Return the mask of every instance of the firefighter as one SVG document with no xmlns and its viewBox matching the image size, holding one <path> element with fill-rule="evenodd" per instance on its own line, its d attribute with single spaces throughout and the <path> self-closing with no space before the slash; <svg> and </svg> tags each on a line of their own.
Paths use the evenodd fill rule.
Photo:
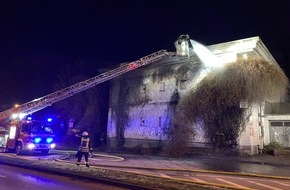
<svg viewBox="0 0 290 190">
<path fill-rule="evenodd" d="M 89 153 L 92 154 L 92 148 L 91 143 L 88 132 L 84 131 L 82 134 L 81 141 L 81 145 L 80 143 L 79 149 L 77 153 L 77 161 L 76 165 L 80 165 L 80 163 L 83 155 L 85 157 L 85 161 L 86 167 L 89 167 L 89 161 L 88 163 Z"/>
</svg>

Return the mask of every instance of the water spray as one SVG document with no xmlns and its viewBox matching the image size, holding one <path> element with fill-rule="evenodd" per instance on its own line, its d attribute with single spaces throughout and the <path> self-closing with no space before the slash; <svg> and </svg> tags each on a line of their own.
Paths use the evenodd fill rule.
<svg viewBox="0 0 290 190">
<path fill-rule="evenodd" d="M 216 68 L 220 68 L 227 64 L 227 63 L 236 61 L 236 56 L 234 55 L 233 54 L 229 60 L 228 56 L 226 57 L 219 57 L 214 54 L 205 46 L 198 42 L 194 40 L 190 39 L 189 35 L 185 34 L 187 35 L 180 35 L 178 39 L 175 44 L 177 52 L 177 55 L 186 56 L 190 57 L 195 53 L 204 65 L 206 69 L 212 70 Z"/>
</svg>

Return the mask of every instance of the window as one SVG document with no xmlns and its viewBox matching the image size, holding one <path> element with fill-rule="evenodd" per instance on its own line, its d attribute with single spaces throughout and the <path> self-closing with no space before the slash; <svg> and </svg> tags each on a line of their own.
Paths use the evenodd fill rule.
<svg viewBox="0 0 290 190">
<path fill-rule="evenodd" d="M 21 132 L 28 133 L 30 133 L 30 128 L 32 128 L 28 125 L 30 124 L 23 124 L 21 130 Z"/>
<path fill-rule="evenodd" d="M 31 133 L 39 134 L 52 133 L 53 133 L 53 132 L 50 126 L 46 125 L 42 124 L 44 123 L 38 122 L 34 122 L 31 126 Z"/>
<path fill-rule="evenodd" d="M 141 85 L 141 92 L 144 93 L 146 92 L 146 85 Z"/>
<path fill-rule="evenodd" d="M 141 116 L 140 118 L 140 126 L 144 126 L 145 122 L 145 121 Z"/>
<path fill-rule="evenodd" d="M 271 124 L 271 126 L 281 126 L 282 127 L 283 126 L 283 122 L 277 122 L 279 121 L 275 122 L 270 122 Z"/>
<path fill-rule="evenodd" d="M 161 126 L 162 124 L 162 117 L 159 117 L 158 124 L 158 126 Z"/>
<path fill-rule="evenodd" d="M 160 87 L 160 91 L 165 91 L 165 82 L 161 82 L 159 85 Z"/>
<path fill-rule="evenodd" d="M 182 90 L 186 89 L 187 80 L 181 80 L 180 83 L 180 89 Z"/>
<path fill-rule="evenodd" d="M 129 93 L 130 88 L 128 87 L 126 88 L 125 89 L 125 95 L 128 95 Z"/>
</svg>

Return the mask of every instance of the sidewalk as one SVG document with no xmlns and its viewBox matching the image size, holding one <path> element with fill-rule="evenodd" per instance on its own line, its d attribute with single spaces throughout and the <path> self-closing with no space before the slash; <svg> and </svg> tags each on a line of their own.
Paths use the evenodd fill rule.
<svg viewBox="0 0 290 190">
<path fill-rule="evenodd" d="M 290 150 L 284 150 L 283 155 L 279 155 L 273 156 L 274 155 L 263 154 L 243 156 L 226 156 L 204 155 L 194 155 L 189 157 L 183 158 L 178 158 L 162 156 L 142 155 L 138 154 L 134 154 L 119 152 L 110 151 L 108 152 L 104 151 L 94 152 L 94 159 L 90 159 L 90 162 L 97 164 L 121 166 L 127 166 L 125 165 L 134 166 L 139 166 L 150 167 L 148 166 L 162 167 L 166 166 L 167 167 L 188 167 L 188 163 L 192 162 L 196 162 L 202 160 L 211 160 L 217 162 L 226 162 L 247 163 L 276 166 L 286 167 L 290 167 Z M 58 151 L 70 153 L 72 155 L 77 151 L 69 150 L 55 150 Z M 166 165 L 168 161 L 169 165 Z"/>
<path fill-rule="evenodd" d="M 241 162 L 255 163 L 259 163 L 264 165 L 281 166 L 290 167 L 290 150 L 286 151 L 284 155 L 276 155 L 276 156 L 264 154 L 260 154 L 252 156 L 246 156 L 238 158 L 232 158 L 235 159 Z"/>
<path fill-rule="evenodd" d="M 114 165 L 124 165 L 129 164 L 136 165 L 140 165 L 142 161 L 145 167 L 149 165 L 161 166 L 165 163 L 162 162 L 170 162 L 170 163 L 174 162 L 182 168 L 183 162 L 195 161 L 200 160 L 211 160 L 225 162 L 225 161 L 230 162 L 249 163 L 275 166 L 279 166 L 290 167 L 290 150 L 287 151 L 285 151 L 283 155 L 276 155 L 276 156 L 265 154 L 261 154 L 250 156 L 221 156 L 207 155 L 209 156 L 203 155 L 198 155 L 185 158 L 175 158 L 158 156 L 142 155 L 131 154 L 111 152 L 101 152 L 95 155 L 100 155 L 100 157 L 96 160 L 98 164 L 105 164 L 109 162 Z M 114 155 L 125 159 L 123 162 L 119 162 L 111 163 L 111 161 L 106 161 L 105 159 L 101 159 L 102 155 Z M 121 160 L 116 159 L 117 162 Z M 175 166 L 169 166 L 172 167 L 177 167 Z M 188 165 L 185 166 L 188 167 Z"/>
<path fill-rule="evenodd" d="M 186 158 L 175 158 L 155 156 L 141 155 L 128 154 L 118 153 L 106 153 L 102 152 L 93 154 L 95 155 L 88 161 L 92 164 L 90 165 L 111 167 L 116 169 L 121 168 L 125 169 L 130 170 L 130 168 L 160 169 L 165 170 L 169 169 L 178 170 L 178 169 L 183 170 L 204 171 L 215 172 L 227 172 L 239 174 L 254 174 L 266 176 L 271 176 L 276 177 L 278 176 L 290 178 L 290 154 L 286 154 L 282 156 L 274 156 L 270 155 L 262 154 L 251 156 L 229 156 L 225 157 L 219 156 L 194 156 Z M 74 161 L 74 158 L 71 158 L 71 161 Z"/>
</svg>

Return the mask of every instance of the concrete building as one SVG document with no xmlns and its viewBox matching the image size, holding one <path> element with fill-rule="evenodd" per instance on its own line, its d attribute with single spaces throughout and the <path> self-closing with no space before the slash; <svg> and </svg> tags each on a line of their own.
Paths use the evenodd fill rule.
<svg viewBox="0 0 290 190">
<path fill-rule="evenodd" d="M 116 78 L 111 81 L 111 87 L 107 130 L 108 144 L 109 148 L 126 147 L 132 148 L 137 146 L 148 147 L 155 147 L 162 146 L 162 144 L 167 138 L 168 129 L 170 128 L 175 107 L 178 101 L 189 89 L 194 87 L 202 78 L 203 74 L 203 65 L 199 58 L 194 54 L 190 57 L 184 56 L 179 56 L 169 57 L 132 71 Z M 257 154 L 259 148 L 263 147 L 264 143 L 270 143 L 271 129 L 267 123 L 274 125 L 274 120 L 279 119 L 286 121 L 290 119 L 286 118 L 280 118 L 264 117 L 264 105 L 257 105 L 252 108 L 250 119 L 240 137 L 239 142 L 239 149 L 250 154 Z M 216 56 L 230 61 L 239 58 L 248 59 L 246 57 L 257 56 L 275 65 L 281 69 L 264 44 L 258 36 L 250 38 L 212 45 L 207 47 Z M 207 145 L 201 126 L 192 126 L 196 129 L 197 135 L 191 141 L 192 146 L 203 147 Z M 284 122 L 282 126 L 288 126 L 288 122 Z"/>
</svg>

